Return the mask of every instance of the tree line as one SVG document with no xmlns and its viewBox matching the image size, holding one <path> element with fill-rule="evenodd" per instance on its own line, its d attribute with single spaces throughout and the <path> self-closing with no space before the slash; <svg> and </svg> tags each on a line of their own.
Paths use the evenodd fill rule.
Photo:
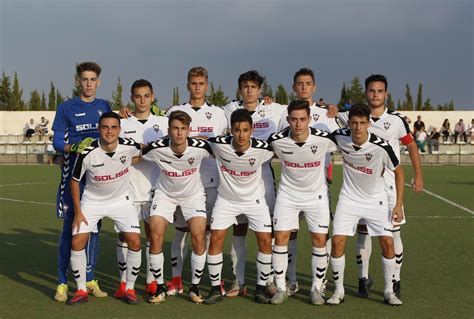
<svg viewBox="0 0 474 319">
<path fill-rule="evenodd" d="M 46 95 L 44 91 L 34 90 L 30 92 L 29 100 L 25 101 L 23 97 L 23 92 L 16 71 L 14 74 L 12 83 L 11 77 L 3 71 L 0 86 L 0 110 L 17 111 L 30 110 L 34 111 L 55 110 L 59 104 L 72 97 L 78 96 L 80 92 L 80 88 L 75 81 L 71 92 L 71 96 L 63 96 L 51 80 L 48 94 Z M 404 99 L 397 99 L 396 103 L 391 94 L 388 94 L 386 104 L 390 109 L 397 110 L 414 110 L 418 111 L 431 110 L 454 110 L 455 107 L 453 99 L 444 104 L 433 105 L 429 96 L 424 100 L 423 93 L 423 86 L 421 82 L 418 86 L 416 101 L 412 97 L 410 86 L 406 83 Z M 348 87 L 343 81 L 338 105 L 341 107 L 350 100 L 354 103 L 366 103 L 365 92 L 359 77 L 356 76 L 350 81 Z M 283 85 L 280 83 L 274 93 L 270 84 L 265 80 L 262 86 L 261 95 L 273 98 L 276 103 L 286 105 L 297 98 L 291 89 L 289 94 Z M 231 101 L 222 89 L 221 84 L 216 88 L 211 81 L 206 99 L 209 103 L 220 106 L 226 105 Z M 110 100 L 107 100 L 113 109 L 117 110 L 124 106 L 132 107 L 130 103 L 123 100 L 123 87 L 120 77 L 118 77 L 115 89 Z M 180 104 L 179 87 L 174 87 L 172 94 L 172 105 Z M 236 101 L 240 99 L 238 88 L 235 95 Z M 158 106 L 157 98 L 153 103 Z"/>
</svg>

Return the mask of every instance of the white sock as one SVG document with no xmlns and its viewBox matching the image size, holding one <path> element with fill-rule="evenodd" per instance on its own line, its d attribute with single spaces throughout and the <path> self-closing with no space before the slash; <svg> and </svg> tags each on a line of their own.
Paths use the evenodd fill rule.
<svg viewBox="0 0 474 319">
<path fill-rule="evenodd" d="M 87 260 L 86 256 L 85 249 L 79 251 L 71 250 L 71 256 L 70 260 L 72 272 L 74 277 L 77 284 L 77 290 L 87 291 L 86 286 L 86 268 Z"/>
<path fill-rule="evenodd" d="M 208 253 L 207 258 L 208 270 L 212 286 L 220 286 L 221 282 L 221 275 L 223 263 L 223 255 L 221 252 L 220 254 L 214 255 L 209 255 Z"/>
<path fill-rule="evenodd" d="M 394 246 L 396 262 L 395 267 L 394 278 L 396 281 L 400 281 L 400 274 L 403 261 L 403 244 L 401 238 L 401 234 L 400 230 L 392 233 L 393 237 Z"/>
<path fill-rule="evenodd" d="M 321 290 L 322 284 L 327 270 L 328 264 L 327 252 L 326 247 L 321 248 L 313 247 L 312 250 L 312 257 L 311 261 L 312 269 L 312 278 L 313 276 L 311 291 L 315 289 Z"/>
<path fill-rule="evenodd" d="M 275 245 L 273 248 L 272 261 L 274 272 L 275 280 L 278 290 L 282 291 L 286 291 L 286 287 L 285 276 L 288 265 L 288 246 L 279 246 Z"/>
<path fill-rule="evenodd" d="M 202 255 L 198 255 L 193 251 L 191 255 L 191 267 L 192 279 L 191 283 L 194 284 L 198 285 L 204 272 L 204 270 L 206 259 L 206 253 L 205 251 Z"/>
<path fill-rule="evenodd" d="M 259 251 L 257 254 L 256 266 L 257 270 L 257 285 L 264 286 L 265 286 L 268 279 L 271 274 L 272 259 L 272 255 L 270 254 L 265 254 Z"/>
<path fill-rule="evenodd" d="M 231 255 L 233 273 L 236 279 L 240 285 L 245 285 L 245 275 L 246 253 L 247 248 L 246 243 L 246 237 L 242 236 L 233 236 L 232 240 Z"/>
<path fill-rule="evenodd" d="M 297 281 L 296 270 L 297 250 L 297 239 L 292 239 L 294 240 L 289 240 L 288 247 L 288 264 L 286 274 L 290 282 L 295 282 Z"/>
<path fill-rule="evenodd" d="M 331 264 L 333 275 L 333 279 L 335 283 L 335 292 L 345 292 L 343 282 L 344 278 L 345 260 L 345 255 L 340 256 L 342 257 L 331 257 Z"/>
<path fill-rule="evenodd" d="M 157 284 L 161 285 L 164 284 L 164 268 L 163 270 L 164 259 L 163 252 L 162 252 L 158 254 L 154 254 L 150 253 L 150 269 L 157 283 Z"/>
<path fill-rule="evenodd" d="M 396 261 L 395 257 L 390 259 L 385 258 L 382 254 L 382 266 L 384 278 L 385 287 L 384 288 L 384 294 L 391 293 L 393 292 L 393 285 L 392 280 L 395 270 Z"/>
<path fill-rule="evenodd" d="M 150 251 L 149 253 L 150 247 L 150 243 L 151 242 L 147 241 L 146 248 L 146 283 L 149 284 L 156 280 L 155 279 L 150 269 Z"/>
<path fill-rule="evenodd" d="M 126 283 L 126 290 L 130 289 L 134 289 L 134 285 L 138 275 L 140 271 L 141 261 L 141 255 L 142 253 L 141 248 L 139 251 L 135 251 L 128 249 L 127 258 L 127 262 Z"/>
<path fill-rule="evenodd" d="M 370 258 L 372 250 L 372 240 L 370 236 L 366 233 L 362 233 L 358 232 L 357 242 L 355 248 L 356 246 L 356 260 L 358 267 L 358 274 L 359 278 L 364 278 L 368 279 L 369 273 L 369 268 Z"/>
<path fill-rule="evenodd" d="M 179 230 L 175 229 L 175 234 L 172 241 L 171 248 L 171 257 L 172 273 L 172 277 L 181 277 L 184 261 L 186 257 L 187 253 L 187 248 L 186 241 L 187 233 Z"/>
<path fill-rule="evenodd" d="M 127 258 L 128 248 L 127 243 L 123 242 L 119 239 L 118 238 L 116 245 L 116 249 L 117 261 L 119 272 L 120 281 L 122 282 L 126 282 L 127 266 Z"/>
</svg>

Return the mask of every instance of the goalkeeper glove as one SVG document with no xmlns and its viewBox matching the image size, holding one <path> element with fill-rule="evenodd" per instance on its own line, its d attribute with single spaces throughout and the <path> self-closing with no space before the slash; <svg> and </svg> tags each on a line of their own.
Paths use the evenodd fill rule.
<svg viewBox="0 0 474 319">
<path fill-rule="evenodd" d="M 71 148 L 71 152 L 77 153 L 78 154 L 82 154 L 85 149 L 91 144 L 94 139 L 90 137 L 87 137 L 81 141 L 72 145 Z"/>
</svg>

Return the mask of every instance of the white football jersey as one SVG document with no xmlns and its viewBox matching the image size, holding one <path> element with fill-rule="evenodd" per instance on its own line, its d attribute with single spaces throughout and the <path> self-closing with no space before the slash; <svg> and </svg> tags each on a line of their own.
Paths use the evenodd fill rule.
<svg viewBox="0 0 474 319">
<path fill-rule="evenodd" d="M 250 148 L 243 153 L 237 153 L 232 144 L 232 136 L 218 136 L 220 137 L 208 139 L 209 144 L 213 150 L 217 162 L 219 167 L 220 181 L 218 189 L 218 196 L 237 204 L 243 202 L 249 203 L 259 198 L 263 198 L 265 194 L 265 189 L 262 177 L 262 165 L 273 157 L 273 153 L 267 142 L 251 138 L 250 144 Z"/>
<path fill-rule="evenodd" d="M 385 190 L 383 175 L 385 168 L 393 171 L 399 165 L 399 161 L 393 149 L 387 141 L 370 132 L 368 139 L 363 145 L 359 146 L 354 145 L 352 141 L 350 129 L 337 129 L 333 134 L 341 151 L 343 159 L 343 184 L 339 196 L 363 204 L 371 203 L 375 200 L 387 200 L 387 194 Z"/>
<path fill-rule="evenodd" d="M 115 201 L 121 198 L 123 199 L 127 196 L 131 196 L 130 189 L 130 167 L 132 162 L 132 158 L 140 155 L 140 145 L 131 139 L 127 139 L 119 138 L 118 145 L 115 151 L 111 153 L 106 153 L 100 146 L 99 139 L 94 140 L 84 151 L 84 152 L 77 157 L 73 172 L 73 177 L 76 181 L 80 181 L 84 174 L 86 175 L 86 184 L 81 198 L 81 202 L 86 203 L 98 203 L 102 204 L 108 202 Z"/>
<path fill-rule="evenodd" d="M 272 147 L 275 153 L 281 161 L 281 179 L 278 191 L 278 196 L 283 196 L 289 199 L 301 202 L 313 198 L 317 194 L 327 194 L 327 186 L 324 167 L 325 169 L 326 154 L 337 150 L 334 138 L 329 132 L 316 129 L 310 127 L 310 134 L 304 143 L 297 143 L 290 136 L 291 130 L 288 128 L 280 132 L 273 134 L 268 141 Z"/>
<path fill-rule="evenodd" d="M 317 129 L 332 132 L 340 127 L 336 123 L 335 118 L 327 118 L 327 109 L 316 105 L 316 103 L 312 103 L 314 104 L 310 106 L 310 121 L 309 126 Z M 282 114 L 281 125 L 280 129 L 282 130 L 290 125 L 287 120 L 288 113 L 286 109 Z"/>
<path fill-rule="evenodd" d="M 132 138 L 138 143 L 144 144 L 146 145 L 168 134 L 168 118 L 163 116 L 157 116 L 150 114 L 146 120 L 139 120 L 133 115 L 126 119 L 121 119 L 121 131 L 120 136 L 124 138 Z M 159 168 L 154 162 L 146 161 L 141 161 L 130 168 L 131 178 L 131 194 L 134 201 L 146 201 L 150 200 L 152 186 L 154 185 L 159 175 Z"/>
<path fill-rule="evenodd" d="M 224 111 L 220 108 L 206 103 L 199 108 L 194 108 L 188 103 L 184 103 L 184 104 L 171 107 L 167 112 L 167 115 L 174 111 L 179 110 L 183 111 L 190 115 L 192 120 L 190 127 L 190 137 L 197 136 L 215 137 L 221 135 L 226 134 L 227 130 L 227 120 Z M 217 166 L 215 161 L 212 157 L 204 160 L 201 166 L 201 174 L 204 187 L 216 187 L 219 183 Z"/>
<path fill-rule="evenodd" d="M 182 199 L 189 198 L 200 192 L 204 193 L 203 184 L 201 180 L 200 169 L 202 160 L 212 155 L 212 151 L 206 141 L 199 139 L 188 138 L 188 144 L 186 149 L 183 154 L 175 155 L 170 146 L 170 137 L 165 137 L 149 144 L 142 152 L 143 159 L 155 162 L 160 168 L 160 174 L 154 188 L 169 197 Z"/>
</svg>

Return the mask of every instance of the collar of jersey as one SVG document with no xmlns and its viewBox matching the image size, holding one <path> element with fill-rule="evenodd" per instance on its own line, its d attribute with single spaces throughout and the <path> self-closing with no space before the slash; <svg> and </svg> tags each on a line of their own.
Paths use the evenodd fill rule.
<svg viewBox="0 0 474 319">
<path fill-rule="evenodd" d="M 106 154 L 109 153 L 115 153 L 117 151 L 119 144 L 120 143 L 118 143 L 116 148 L 112 151 L 110 152 L 106 152 L 102 147 L 100 142 L 100 138 L 97 139 L 97 140 L 99 147 L 102 152 Z"/>
<path fill-rule="evenodd" d="M 370 116 L 371 120 L 373 119 L 371 118 L 383 119 L 381 118 L 385 117 L 388 111 L 388 109 L 385 105 L 384 107 L 384 111 L 381 116 L 377 117 Z"/>
<path fill-rule="evenodd" d="M 205 100 L 204 104 L 199 107 L 199 110 L 196 111 L 201 111 L 202 109 L 209 108 L 209 106 L 207 102 Z M 188 102 L 187 101 L 186 106 L 192 109 L 195 108 Z"/>
</svg>

